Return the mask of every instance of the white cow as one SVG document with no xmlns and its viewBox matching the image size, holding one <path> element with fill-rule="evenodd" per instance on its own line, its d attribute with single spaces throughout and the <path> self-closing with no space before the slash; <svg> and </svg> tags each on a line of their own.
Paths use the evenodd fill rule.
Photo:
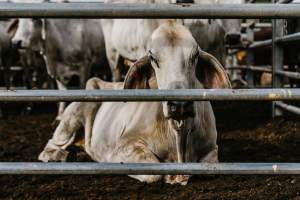
<svg viewBox="0 0 300 200">
<path fill-rule="evenodd" d="M 113 72 L 113 76 L 115 81 L 119 81 L 122 79 L 120 71 L 124 63 L 124 59 L 131 61 L 135 61 L 142 57 L 146 53 L 149 39 L 153 32 L 159 25 L 164 20 L 154 19 L 102 19 L 102 26 L 105 40 L 106 52 L 110 66 Z M 149 4 L 154 3 L 171 3 L 175 0 L 105 0 L 105 3 L 145 3 Z"/>
<path fill-rule="evenodd" d="M 102 19 L 102 24 L 105 40 L 106 51 L 111 69 L 113 70 L 115 81 L 118 81 L 122 79 L 120 71 L 124 65 L 124 59 L 134 62 L 146 53 L 148 45 L 148 40 L 152 33 L 164 20 L 154 19 Z M 236 19 L 222 20 L 187 19 L 183 20 L 180 20 L 185 26 L 189 28 L 197 42 L 202 48 L 204 50 L 214 55 L 223 64 L 225 64 L 226 53 L 225 42 L 232 43 L 240 41 L 240 36 L 241 20 Z M 106 0 L 105 3 L 149 3 L 147 4 L 156 3 L 187 3 L 208 4 L 231 3 L 244 3 L 244 0 L 226 0 L 222 1 L 210 0 L 141 0 Z"/>
<path fill-rule="evenodd" d="M 85 133 L 84 150 L 97 162 L 130 163 L 189 162 L 218 162 L 217 133 L 213 111 L 210 102 L 168 101 L 170 102 L 131 102 L 73 103 L 68 106 L 63 115 L 62 119 L 53 136 L 39 157 L 40 161 L 65 161 L 68 154 L 67 147 L 75 142 L 75 132 L 84 126 Z M 87 85 L 87 89 L 123 89 L 144 89 L 148 88 L 155 89 L 174 89 L 211 88 L 225 88 L 230 87 L 230 82 L 221 64 L 212 55 L 202 51 L 188 29 L 172 20 L 168 20 L 157 28 L 149 38 L 149 48 L 146 54 L 131 67 L 127 75 L 124 83 L 107 83 L 97 79 L 90 80 Z M 147 183 L 158 181 L 163 176 L 155 175 L 135 175 L 131 177 Z M 174 183 L 186 184 L 189 177 L 181 175 L 179 176 L 165 176 L 165 182 Z"/>
</svg>

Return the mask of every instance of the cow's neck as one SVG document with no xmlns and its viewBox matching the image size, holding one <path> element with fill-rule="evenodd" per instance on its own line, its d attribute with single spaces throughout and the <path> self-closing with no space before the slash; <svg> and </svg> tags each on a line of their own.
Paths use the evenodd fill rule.
<svg viewBox="0 0 300 200">
<path fill-rule="evenodd" d="M 168 120 L 169 126 L 170 127 L 169 130 L 175 135 L 176 145 L 177 162 L 179 163 L 186 162 L 187 141 L 188 136 L 192 131 L 194 127 L 194 119 L 190 118 L 183 120 L 174 120 L 172 119 Z"/>
</svg>

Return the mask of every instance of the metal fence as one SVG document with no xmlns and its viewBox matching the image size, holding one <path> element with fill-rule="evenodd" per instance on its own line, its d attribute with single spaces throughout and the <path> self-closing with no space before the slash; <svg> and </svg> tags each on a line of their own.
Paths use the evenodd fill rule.
<svg viewBox="0 0 300 200">
<path fill-rule="evenodd" d="M 85 3 L 77 4 L 73 3 L 63 4 L 52 3 L 34 4 L 24 4 L 0 3 L 0 17 L 34 17 L 57 18 L 168 18 L 296 18 L 300 17 L 300 5 L 272 5 L 268 4 L 250 5 L 163 5 L 150 4 L 152 5 L 138 4 L 115 4 Z M 157 164 L 137 164 L 87 163 L 66 163 L 62 164 L 54 163 L 0 163 L 0 174 L 300 174 L 300 164 L 292 163 L 277 164 L 267 163 L 233 163 L 211 164 L 195 163 L 169 164 L 165 163 Z M 300 89 L 242 90 L 206 90 L 175 90 L 171 91 L 149 90 L 124 90 L 114 91 L 110 90 L 92 91 L 0 91 L 0 101 L 154 101 L 177 100 L 266 100 L 270 101 L 283 100 L 300 100 Z M 273 25 L 274 31 L 273 36 L 274 54 L 279 56 L 274 58 L 274 80 L 273 86 L 278 89 L 281 85 L 278 75 L 278 71 L 282 69 L 282 50 L 278 45 L 277 39 L 283 36 L 279 29 L 281 20 L 274 20 Z"/>
<path fill-rule="evenodd" d="M 263 41 L 255 42 L 249 46 L 246 50 L 247 54 L 247 66 L 243 67 L 233 67 L 228 70 L 245 70 L 246 74 L 246 80 L 249 87 L 254 88 L 254 77 L 255 73 L 259 72 L 272 73 L 272 88 L 283 88 L 283 77 L 290 79 L 300 80 L 300 73 L 284 70 L 284 47 L 300 40 L 300 33 L 296 33 L 288 34 L 285 33 L 286 19 L 273 19 L 271 25 L 273 31 L 272 35 L 272 39 L 268 39 Z M 254 54 L 256 50 L 261 48 L 265 48 L 268 47 L 272 47 L 272 52 L 273 60 L 272 69 L 264 66 L 254 66 Z M 283 110 L 299 115 L 300 111 L 300 108 L 292 105 L 289 105 L 281 101 L 279 102 L 273 102 L 272 115 L 274 117 L 282 115 Z M 254 32 L 252 28 L 247 27 L 247 33 L 248 39 L 253 40 L 254 36 Z M 293 1 L 287 0 L 281 0 L 277 2 L 279 4 L 272 4 L 277 6 L 281 5 L 285 3 L 290 3 Z M 298 7 L 300 4 L 289 4 L 289 5 Z"/>
</svg>

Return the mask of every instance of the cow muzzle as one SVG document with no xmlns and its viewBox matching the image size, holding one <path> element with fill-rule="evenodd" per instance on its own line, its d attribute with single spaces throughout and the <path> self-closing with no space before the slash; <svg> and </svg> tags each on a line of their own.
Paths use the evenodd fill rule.
<svg viewBox="0 0 300 200">
<path fill-rule="evenodd" d="M 173 119 L 176 120 L 182 120 L 191 117 L 192 119 L 195 115 L 194 107 L 194 103 L 191 101 L 169 101 L 168 103 L 167 101 L 168 114 L 167 118 Z"/>
<path fill-rule="evenodd" d="M 179 4 L 192 3 L 194 3 L 194 0 L 176 0 L 176 3 Z"/>
<path fill-rule="evenodd" d="M 225 41 L 226 45 L 232 46 L 237 45 L 239 45 L 241 42 L 241 34 L 239 33 L 229 33 L 225 35 Z"/>
<path fill-rule="evenodd" d="M 22 49 L 22 40 L 12 40 L 12 48 L 17 49 Z"/>
</svg>

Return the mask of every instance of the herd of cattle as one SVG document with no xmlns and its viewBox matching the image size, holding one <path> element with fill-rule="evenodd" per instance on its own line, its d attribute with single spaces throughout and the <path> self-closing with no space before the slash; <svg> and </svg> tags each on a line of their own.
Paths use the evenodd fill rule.
<svg viewBox="0 0 300 200">
<path fill-rule="evenodd" d="M 209 20 L 199 19 L 195 20 L 127 19 L 35 19 L 10 19 L 0 22 L 0 65 L 6 70 L 17 61 L 24 66 L 33 66 L 42 71 L 46 69 L 48 74 L 55 80 L 59 89 L 67 89 L 68 81 L 74 76 L 79 77 L 80 88 L 93 89 L 180 89 L 205 88 L 227 88 L 231 87 L 229 79 L 222 65 L 225 63 L 226 51 L 225 47 L 226 43 L 239 43 L 241 38 L 240 32 L 241 20 Z M 58 118 L 60 122 L 53 135 L 38 159 L 45 162 L 56 161 L 66 161 L 69 154 L 68 147 L 73 144 L 81 145 L 93 160 L 100 162 L 145 162 L 149 163 L 168 162 L 205 162 L 214 163 L 218 161 L 217 133 L 213 111 L 209 102 L 186 102 L 171 101 L 167 102 L 122 102 L 84 103 L 76 102 L 69 105 L 64 109 L 65 105 L 61 103 Z M 150 183 L 162 179 L 171 184 L 177 183 L 185 185 L 190 176 L 182 175 L 172 176 L 144 175 L 133 176 L 141 181 Z M 199 4 L 210 3 L 219 4 L 220 0 L 194 0 L 190 1 L 158 0 L 106 0 L 106 3 L 195 3 Z M 246 3 L 242 0 L 222 0 L 222 3 Z M 82 139 L 75 134 L 84 127 L 84 135 Z M 99 78 L 91 78 L 94 74 Z"/>
</svg>

